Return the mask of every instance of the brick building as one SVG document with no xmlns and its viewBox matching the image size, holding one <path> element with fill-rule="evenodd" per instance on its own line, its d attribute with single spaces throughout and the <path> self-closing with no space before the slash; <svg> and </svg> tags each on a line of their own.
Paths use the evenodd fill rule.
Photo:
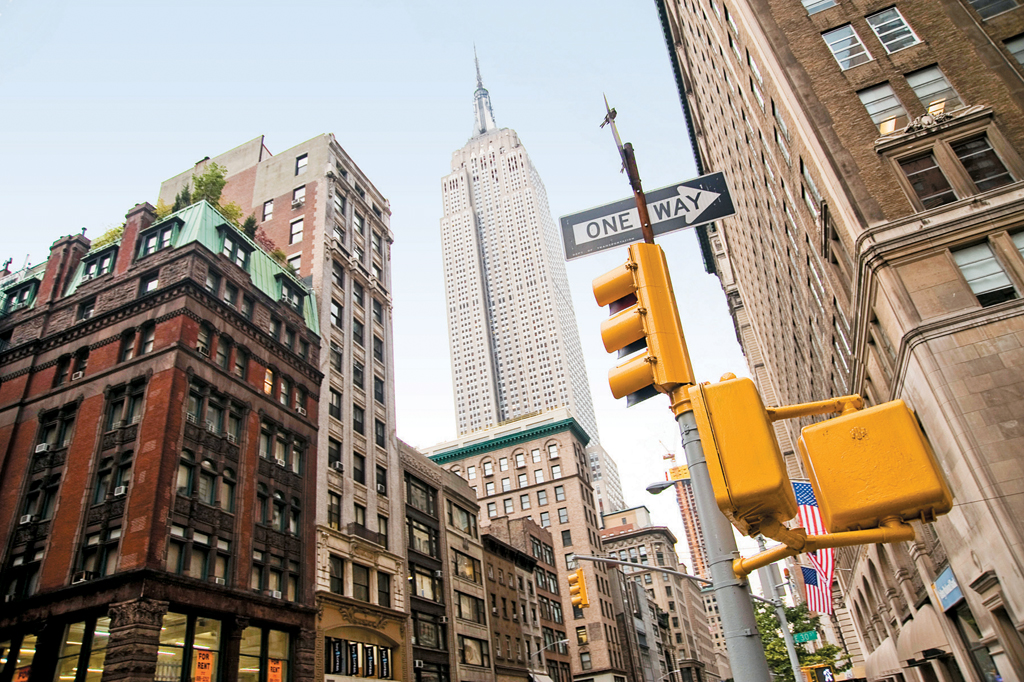
<svg viewBox="0 0 1024 682">
<path fill-rule="evenodd" d="M 590 608 L 574 612 L 568 592 L 567 574 L 577 568 L 570 555 L 575 553 L 592 555 L 600 552 L 599 520 L 590 480 L 590 469 L 585 449 L 587 437 L 566 408 L 557 409 L 471 434 L 422 450 L 436 463 L 464 478 L 474 490 L 481 507 L 481 526 L 501 516 L 533 519 L 553 535 L 561 603 L 568 627 L 586 626 L 588 634 L 587 645 L 579 645 L 574 638 L 569 638 L 570 663 L 574 678 L 591 678 L 598 682 L 624 682 L 629 673 L 626 645 L 617 625 L 612 584 L 613 575 L 604 564 L 583 564 L 591 603 Z"/>
<path fill-rule="evenodd" d="M 137 205 L 129 214 L 120 239 L 94 248 L 83 235 L 57 239 L 45 264 L 0 279 L 4 298 L 0 329 L 0 583 L 5 605 L 0 611 L 0 680 L 258 680 L 280 669 L 282 679 L 312 679 L 314 652 L 314 529 L 319 340 L 315 297 L 307 288 L 206 204 L 202 201 L 156 222 L 150 204 Z"/>
<path fill-rule="evenodd" d="M 663 614 L 668 630 L 660 675 L 671 681 L 700 682 L 720 679 L 712 636 L 698 583 L 675 575 L 646 569 L 647 566 L 658 566 L 681 572 L 687 572 L 675 552 L 676 537 L 667 527 L 653 525 L 647 508 L 642 506 L 604 515 L 605 529 L 601 532 L 603 546 L 612 557 L 638 565 L 622 568 L 628 581 L 640 587 L 644 596 L 656 605 L 659 614 Z"/>
<path fill-rule="evenodd" d="M 768 402 L 790 404 L 850 393 L 862 393 L 869 405 L 901 397 L 915 410 L 955 493 L 954 510 L 933 524 L 918 524 L 914 543 L 841 549 L 834 585 L 837 623 L 856 663 L 853 674 L 874 679 L 1024 679 L 1024 498 L 1019 493 L 1024 471 L 1021 392 L 1024 388 L 1024 210 L 1024 161 L 1024 10 L 1017 0 L 866 1 L 807 0 L 659 0 L 658 6 L 701 171 L 724 171 L 738 212 L 707 234 L 707 266 L 720 275 L 752 373 Z M 794 477 L 801 473 L 792 448 L 803 421 L 781 425 L 780 443 Z"/>
<path fill-rule="evenodd" d="M 392 240 L 389 203 L 331 134 L 320 135 L 277 154 L 271 154 L 261 136 L 163 182 L 159 197 L 169 203 L 192 176 L 212 161 L 227 168 L 222 203 L 236 201 L 245 214 L 254 214 L 261 232 L 283 251 L 288 262 L 317 293 L 319 331 L 323 341 L 319 365 L 325 372 L 322 383 L 317 448 L 323 455 L 317 472 L 318 579 L 316 597 L 322 615 L 318 621 L 317 675 L 382 675 L 381 653 L 389 656 L 389 675 L 412 677 L 412 661 L 404 652 L 409 591 L 400 527 L 405 518 L 395 416 L 390 250 Z M 334 655 L 344 647 L 349 656 Z"/>
</svg>

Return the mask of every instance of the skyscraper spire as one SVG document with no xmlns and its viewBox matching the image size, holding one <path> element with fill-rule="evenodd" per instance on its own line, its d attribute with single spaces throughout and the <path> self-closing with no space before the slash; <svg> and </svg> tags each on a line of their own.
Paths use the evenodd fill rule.
<svg viewBox="0 0 1024 682">
<path fill-rule="evenodd" d="M 477 83 L 477 87 L 474 95 L 475 125 L 472 137 L 476 137 L 490 131 L 497 130 L 497 128 L 494 118 L 488 91 L 483 86 L 476 49 L 474 44 L 474 58 L 476 67 Z"/>
</svg>

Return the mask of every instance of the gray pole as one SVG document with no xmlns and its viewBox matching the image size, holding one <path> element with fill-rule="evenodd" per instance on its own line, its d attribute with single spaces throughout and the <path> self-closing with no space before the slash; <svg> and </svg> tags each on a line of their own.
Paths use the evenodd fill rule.
<svg viewBox="0 0 1024 682">
<path fill-rule="evenodd" d="M 731 524 L 717 506 L 694 415 L 690 409 L 677 416 L 699 517 L 705 540 L 711 577 L 714 584 L 712 589 L 719 608 L 733 679 L 737 682 L 770 682 L 771 678 L 762 643 L 758 632 L 748 584 L 738 579 L 733 571 L 732 560 L 739 556 Z"/>
<path fill-rule="evenodd" d="M 777 590 L 777 585 L 781 584 L 781 578 L 779 574 L 777 565 L 774 563 L 758 570 L 758 574 L 765 596 L 774 602 L 776 612 L 796 682 L 800 682 L 803 678 L 800 665 L 793 638 L 785 612 L 783 602 Z M 764 538 L 759 535 L 757 540 L 760 551 L 765 551 L 766 545 Z"/>
</svg>

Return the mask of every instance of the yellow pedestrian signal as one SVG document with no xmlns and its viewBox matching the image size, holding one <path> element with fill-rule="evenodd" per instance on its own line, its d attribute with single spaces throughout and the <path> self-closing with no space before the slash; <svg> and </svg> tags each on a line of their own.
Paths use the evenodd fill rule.
<svg viewBox="0 0 1024 682">
<path fill-rule="evenodd" d="M 611 305 L 613 315 L 601 325 L 601 334 L 606 350 L 623 354 L 638 353 L 609 372 L 609 382 L 614 398 L 630 396 L 629 405 L 654 395 L 654 390 L 666 393 L 681 385 L 693 383 L 692 373 L 664 253 L 658 245 L 643 243 L 636 243 L 629 246 L 629 258 L 625 264 L 594 280 L 593 289 L 599 306 Z"/>
<path fill-rule="evenodd" d="M 579 568 L 568 576 L 569 590 L 573 606 L 580 609 L 589 607 L 590 603 L 588 597 L 584 573 L 582 568 Z"/>
<path fill-rule="evenodd" d="M 798 510 L 794 492 L 769 416 L 754 383 L 748 378 L 731 378 L 715 383 L 703 384 L 688 389 L 718 507 L 744 535 L 756 535 L 762 522 L 769 518 L 782 523 L 796 516 Z"/>
<path fill-rule="evenodd" d="M 880 526 L 886 518 L 897 517 L 904 521 L 914 520 L 933 521 L 937 515 L 948 513 L 952 506 L 952 495 L 943 473 L 913 413 L 901 399 L 859 411 L 855 411 L 805 427 L 798 444 L 801 456 L 811 480 L 825 527 L 832 533 Z"/>
</svg>

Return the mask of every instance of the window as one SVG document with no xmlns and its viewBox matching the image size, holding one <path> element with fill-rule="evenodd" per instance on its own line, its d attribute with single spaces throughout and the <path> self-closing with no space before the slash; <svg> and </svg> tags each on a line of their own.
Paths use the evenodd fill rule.
<svg viewBox="0 0 1024 682">
<path fill-rule="evenodd" d="M 514 504 L 512 498 L 507 498 L 503 500 L 504 510 L 505 514 L 512 514 L 514 511 Z"/>
<path fill-rule="evenodd" d="M 328 526 L 332 529 L 337 530 L 341 530 L 341 496 L 333 492 L 328 492 Z"/>
<path fill-rule="evenodd" d="M 354 481 L 365 485 L 365 474 L 366 460 L 364 455 L 357 453 L 353 453 L 353 469 L 352 476 Z"/>
<path fill-rule="evenodd" d="M 957 201 L 957 196 L 937 163 L 934 155 L 929 152 L 923 155 L 899 161 L 900 165 L 917 196 L 926 210 Z"/>
<path fill-rule="evenodd" d="M 302 241 L 303 237 L 304 223 L 303 217 L 295 220 L 290 223 L 290 235 L 289 244 L 295 244 Z"/>
<path fill-rule="evenodd" d="M 353 384 L 361 389 L 363 389 L 365 385 L 365 369 L 362 363 L 355 361 L 353 364 Z"/>
<path fill-rule="evenodd" d="M 453 562 L 454 574 L 458 577 L 478 584 L 482 583 L 481 563 L 478 560 L 453 549 Z"/>
<path fill-rule="evenodd" d="M 382 255 L 383 250 L 382 245 L 383 241 L 380 233 L 376 231 L 373 231 L 372 236 L 372 241 L 371 245 L 373 253 L 379 256 Z"/>
<path fill-rule="evenodd" d="M 151 254 L 161 249 L 169 247 L 171 244 L 173 229 L 173 225 L 168 225 L 152 230 L 139 237 L 138 257 L 143 257 Z"/>
<path fill-rule="evenodd" d="M 1017 0 L 968 0 L 973 8 L 980 14 L 983 19 L 987 19 L 1001 13 L 1012 9 L 1018 6 Z"/>
<path fill-rule="evenodd" d="M 439 554 L 438 541 L 438 531 L 433 528 L 414 519 L 409 519 L 409 529 L 410 547 L 414 550 L 423 554 L 437 558 Z"/>
<path fill-rule="evenodd" d="M 299 175 L 305 172 L 308 162 L 308 154 L 302 154 L 296 158 L 295 167 L 295 175 Z"/>
<path fill-rule="evenodd" d="M 860 98 L 873 122 L 877 125 L 880 134 L 886 135 L 906 126 L 908 119 L 906 112 L 889 83 L 883 83 L 857 92 Z"/>
<path fill-rule="evenodd" d="M 365 434 L 365 411 L 363 407 L 354 404 L 352 409 L 353 415 L 353 429 L 356 433 Z"/>
<path fill-rule="evenodd" d="M 412 568 L 415 596 L 432 601 L 439 601 L 440 591 L 440 587 L 438 579 L 434 576 L 434 571 L 424 567 L 414 565 Z"/>
<path fill-rule="evenodd" d="M 509 465 L 508 458 L 503 457 L 499 459 L 499 471 L 508 471 Z"/>
<path fill-rule="evenodd" d="M 373 340 L 373 356 L 376 361 L 383 363 L 384 361 L 384 343 L 382 339 L 374 335 Z"/>
<path fill-rule="evenodd" d="M 564 486 L 559 485 L 554 488 L 555 496 L 555 501 L 564 501 L 565 499 Z"/>
<path fill-rule="evenodd" d="M 501 479 L 501 488 L 502 492 L 510 492 L 511 488 L 510 478 L 505 477 Z"/>
<path fill-rule="evenodd" d="M 343 329 L 343 306 L 339 303 L 333 300 L 331 301 L 331 311 L 330 313 L 332 325 L 338 329 Z"/>
<path fill-rule="evenodd" d="M 91 577 L 100 577 L 114 574 L 118 556 L 118 545 L 122 530 L 120 526 L 116 526 L 86 534 L 81 552 L 80 569 Z"/>
<path fill-rule="evenodd" d="M 1024 35 L 1020 35 L 1004 41 L 1004 43 L 1007 49 L 1017 62 L 1024 65 Z"/>
<path fill-rule="evenodd" d="M 378 299 L 372 299 L 372 311 L 373 319 L 379 324 L 383 325 L 383 305 Z"/>
<path fill-rule="evenodd" d="M 490 666 L 489 646 L 487 641 L 467 637 L 463 635 L 458 635 L 459 661 L 461 663 L 467 665 L 479 666 L 489 668 Z"/>
<path fill-rule="evenodd" d="M 556 480 L 561 478 L 561 470 L 560 465 L 551 465 L 552 480 Z"/>
<path fill-rule="evenodd" d="M 848 24 L 822 34 L 823 38 L 843 71 L 871 60 L 871 57 L 851 25 Z"/>
<path fill-rule="evenodd" d="M 543 506 L 547 504 L 548 500 L 547 491 L 545 490 L 539 490 L 537 493 L 538 502 L 538 506 Z"/>
<path fill-rule="evenodd" d="M 364 345 L 364 326 L 363 322 L 357 319 L 353 319 L 353 341 L 362 348 Z"/>
<path fill-rule="evenodd" d="M 551 526 L 549 512 L 543 511 L 540 515 L 540 521 L 541 521 L 540 525 L 545 528 Z"/>
<path fill-rule="evenodd" d="M 495 494 L 495 484 L 493 481 L 485 482 L 485 494 L 489 496 Z"/>
<path fill-rule="evenodd" d="M 467 480 L 476 480 L 476 466 L 467 466 L 466 473 L 467 471 Z"/>
<path fill-rule="evenodd" d="M 520 506 L 522 510 L 527 510 L 531 508 L 530 498 L 529 494 L 520 495 Z"/>
<path fill-rule="evenodd" d="M 951 252 L 953 257 L 968 284 L 982 306 L 994 305 L 1017 297 L 1014 287 L 1002 267 L 996 259 L 989 244 L 985 242 Z"/>
<path fill-rule="evenodd" d="M 387 496 L 387 469 L 379 464 L 375 468 L 375 477 L 378 493 Z"/>
<path fill-rule="evenodd" d="M 134 357 L 135 349 L 136 335 L 134 331 L 126 332 L 122 337 L 119 362 L 125 362 L 130 360 Z"/>
<path fill-rule="evenodd" d="M 436 491 L 417 479 L 408 476 L 406 477 L 407 487 L 407 503 L 416 509 L 433 517 L 437 517 L 436 506 Z M 449 523 L 452 523 L 451 514 L 451 504 L 449 507 Z"/>
<path fill-rule="evenodd" d="M 538 469 L 534 471 L 534 477 L 535 483 L 543 483 L 545 480 L 545 473 L 543 469 Z"/>
<path fill-rule="evenodd" d="M 875 14 L 866 17 L 867 21 L 889 54 L 918 43 L 919 40 L 900 13 L 897 8 L 892 7 Z"/>
<path fill-rule="evenodd" d="M 357 213 L 353 213 L 353 224 L 357 233 L 361 235 L 365 235 L 364 229 L 365 223 L 364 217 Z"/>
<path fill-rule="evenodd" d="M 329 588 L 331 592 L 340 595 L 344 595 L 344 561 L 341 557 L 331 554 L 329 557 Z"/>
<path fill-rule="evenodd" d="M 489 460 L 483 463 L 483 476 L 493 476 L 493 462 Z"/>
<path fill-rule="evenodd" d="M 354 563 L 351 564 L 352 572 L 352 597 L 358 600 L 366 602 L 370 602 L 370 568 Z"/>
<path fill-rule="evenodd" d="M 378 590 L 377 601 L 378 605 L 386 607 L 391 607 L 391 585 L 392 575 L 379 571 L 377 573 L 377 586 Z"/>
<path fill-rule="evenodd" d="M 485 603 L 482 599 L 456 591 L 455 605 L 457 610 L 457 617 L 480 624 L 485 624 Z"/>
<path fill-rule="evenodd" d="M 352 292 L 353 302 L 361 308 L 365 307 L 364 306 L 365 291 L 363 286 L 358 282 L 353 280 L 352 285 Z"/>
<path fill-rule="evenodd" d="M 342 394 L 332 388 L 330 391 L 329 414 L 332 417 L 339 420 L 342 419 Z"/>
<path fill-rule="evenodd" d="M 160 658 L 155 679 L 170 682 L 188 682 L 216 670 L 220 667 L 221 641 L 221 621 L 209 618 L 170 612 L 163 614 L 160 631 L 159 648 Z"/>
<path fill-rule="evenodd" d="M 497 517 L 498 515 L 496 504 L 495 502 L 489 502 L 487 505 L 488 517 L 491 518 Z"/>
<path fill-rule="evenodd" d="M 295 254 L 287 258 L 287 265 L 292 269 L 293 273 L 297 275 L 301 269 L 301 254 Z M 282 293 L 287 295 L 284 300 L 294 307 L 298 307 L 298 295 L 292 296 L 293 292 L 285 288 Z"/>
<path fill-rule="evenodd" d="M 374 429 L 376 445 L 380 447 L 386 447 L 386 430 L 385 423 L 379 419 L 375 419 Z"/>
<path fill-rule="evenodd" d="M 271 200 L 264 201 L 263 208 L 263 216 L 262 220 L 265 222 L 273 218 L 273 206 L 274 202 L 272 198 Z"/>
<path fill-rule="evenodd" d="M 374 400 L 378 403 L 382 405 L 385 403 L 385 392 L 384 381 L 381 377 L 374 376 Z"/>
<path fill-rule="evenodd" d="M 518 487 L 522 488 L 529 486 L 528 480 L 528 476 L 525 472 L 518 475 Z"/>
<path fill-rule="evenodd" d="M 562 530 L 561 535 L 562 543 L 563 547 L 568 547 L 572 545 L 571 532 L 570 530 Z"/>
<path fill-rule="evenodd" d="M 341 372 L 342 370 L 343 355 L 342 350 L 338 345 L 331 341 L 329 354 L 331 367 L 334 371 Z"/>
<path fill-rule="evenodd" d="M 248 355 L 242 348 L 236 348 L 233 372 L 235 376 L 241 379 L 246 379 Z"/>
<path fill-rule="evenodd" d="M 563 507 L 558 509 L 558 515 L 560 524 L 568 523 L 568 517 L 567 508 Z"/>
<path fill-rule="evenodd" d="M 254 301 L 249 297 L 243 295 L 242 300 L 242 305 L 241 310 L 242 314 L 246 319 L 251 320 L 253 315 L 254 305 Z"/>
<path fill-rule="evenodd" d="M 291 644 L 289 634 L 286 632 L 257 627 L 246 627 L 242 634 L 238 662 L 238 680 L 253 681 L 260 679 L 269 679 L 274 676 L 282 680 L 291 680 L 290 657 Z"/>
<path fill-rule="evenodd" d="M 473 537 L 477 537 L 478 533 L 476 520 L 476 516 L 456 504 L 448 502 L 448 524 L 453 527 Z"/>
<path fill-rule="evenodd" d="M 1013 178 L 990 145 L 987 135 L 982 135 L 951 144 L 952 149 L 962 164 L 979 191 L 987 191 L 1013 182 Z"/>
<path fill-rule="evenodd" d="M 935 66 L 931 66 L 906 75 L 906 80 L 914 91 L 923 107 L 930 113 L 935 114 L 951 110 L 961 105 L 961 100 L 939 68 Z"/>
<path fill-rule="evenodd" d="M 589 670 L 592 668 L 591 655 L 589 652 L 580 652 L 580 662 L 582 670 Z"/>
</svg>

